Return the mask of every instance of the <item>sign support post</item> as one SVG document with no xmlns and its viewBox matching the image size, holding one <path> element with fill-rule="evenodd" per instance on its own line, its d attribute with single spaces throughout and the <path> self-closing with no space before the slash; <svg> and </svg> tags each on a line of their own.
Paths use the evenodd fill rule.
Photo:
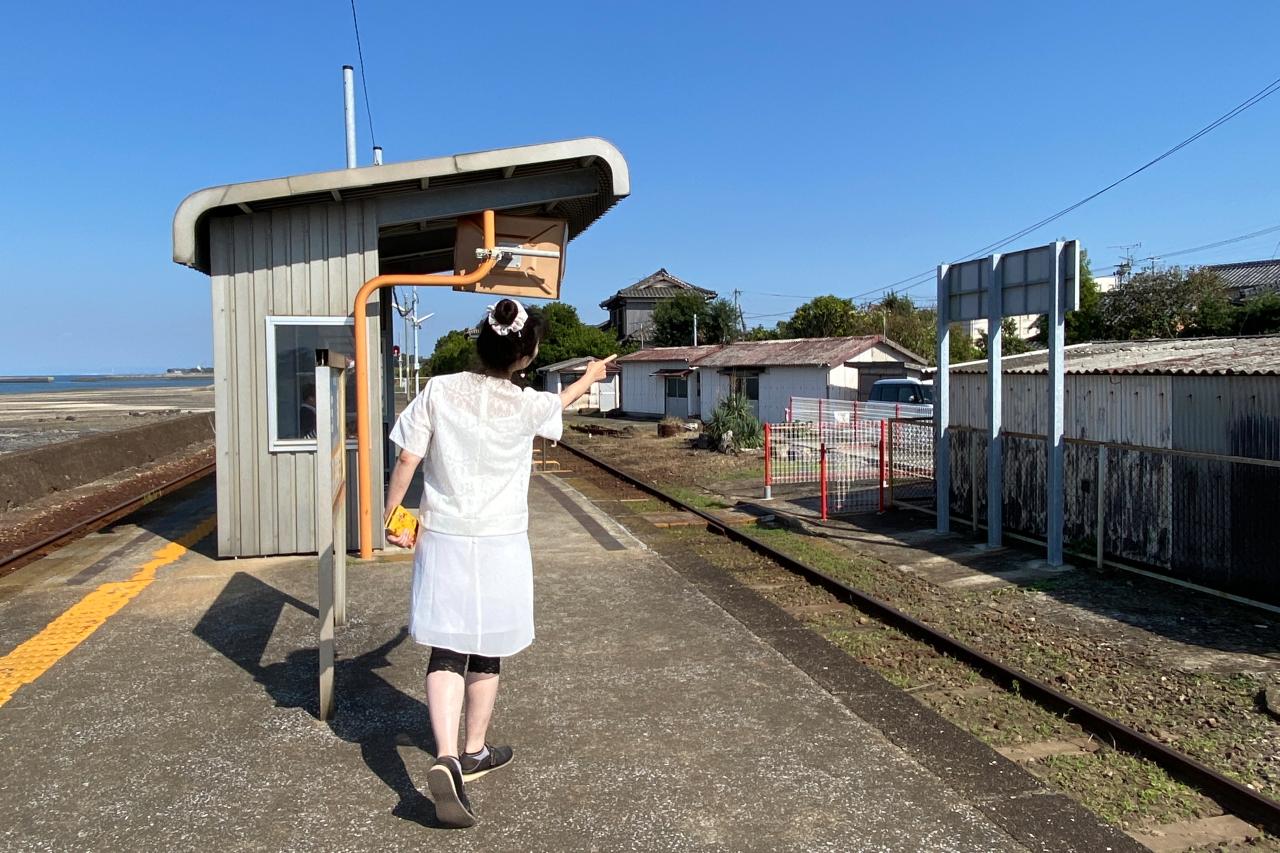
<svg viewBox="0 0 1280 853">
<path fill-rule="evenodd" d="M 1002 345 L 1003 297 L 999 274 L 1001 256 L 997 253 L 988 257 L 985 271 L 987 276 L 988 372 L 987 484 L 987 547 L 998 548 L 1003 545 L 1003 461 L 1001 432 L 1002 428 Z"/>
<path fill-rule="evenodd" d="M 1079 257 L 1076 244 L 1058 241 L 1052 244 L 1050 257 L 1052 289 L 1050 310 L 1046 317 L 1048 336 L 1048 420 L 1046 440 L 1047 457 L 1046 534 L 1048 565 L 1057 567 L 1063 564 L 1064 492 L 1065 475 L 1064 444 L 1065 374 L 1065 318 L 1067 301 L 1066 281 L 1079 282 Z"/>
<path fill-rule="evenodd" d="M 936 369 L 934 387 L 934 433 L 935 447 L 936 527 L 938 534 L 950 533 L 950 445 L 949 436 L 950 400 L 950 307 L 947 292 L 947 277 L 950 264 L 939 264 L 937 272 L 937 335 Z"/>
<path fill-rule="evenodd" d="M 1008 317 L 1042 314 L 1048 319 L 1048 405 L 1046 485 L 1046 528 L 1047 562 L 1055 567 L 1062 564 L 1065 491 L 1064 437 L 1065 383 L 1065 314 L 1079 307 L 1079 241 L 1060 241 L 1046 245 L 938 266 L 938 371 L 935 383 L 935 470 L 939 533 L 949 532 L 950 447 L 947 439 L 950 424 L 949 373 L 949 323 L 985 319 L 988 324 L 986 448 L 988 453 L 986 474 L 988 547 L 999 548 L 1003 541 L 1003 429 L 1002 320 Z M 979 476 L 975 459 L 971 459 L 975 509 Z"/>
</svg>

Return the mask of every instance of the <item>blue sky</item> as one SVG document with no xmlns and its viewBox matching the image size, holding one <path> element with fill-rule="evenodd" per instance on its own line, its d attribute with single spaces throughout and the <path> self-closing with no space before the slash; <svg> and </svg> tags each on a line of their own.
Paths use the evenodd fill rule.
<svg viewBox="0 0 1280 853">
<path fill-rule="evenodd" d="M 1081 3 L 1069 7 L 1021 3 L 524 3 L 455 4 L 362 0 L 360 18 L 375 131 L 390 161 L 590 135 L 609 137 L 629 159 L 634 194 L 571 246 L 563 295 L 589 320 L 602 320 L 601 298 L 659 268 L 727 295 L 738 287 L 747 316 L 783 313 L 813 294 L 860 295 L 968 253 L 1090 193 L 1172 145 L 1280 76 L 1271 38 L 1280 26 L 1277 4 Z M 357 61 L 348 0 L 266 3 L 45 3 L 12 5 L 0 40 L 0 66 L 8 93 L 0 152 L 0 279 L 7 299 L 0 315 L 0 374 L 143 370 L 210 362 L 211 330 L 208 278 L 170 262 L 170 221 L 178 201 L 199 187 L 339 167 L 343 164 L 340 66 Z M 1117 260 L 1116 244 L 1143 242 L 1138 256 L 1188 247 L 1280 224 L 1279 94 L 1143 174 L 1018 245 L 1077 236 L 1100 268 Z M 480 297 L 431 291 L 423 343 L 474 320 L 485 304 Z M 1178 260 L 1207 263 L 1271 257 L 1280 233 Z M 360 160 L 367 164 L 371 142 L 360 96 Z"/>
</svg>

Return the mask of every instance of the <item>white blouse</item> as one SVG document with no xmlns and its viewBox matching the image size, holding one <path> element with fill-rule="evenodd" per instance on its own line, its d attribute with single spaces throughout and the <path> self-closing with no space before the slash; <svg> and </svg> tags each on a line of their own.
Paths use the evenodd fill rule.
<svg viewBox="0 0 1280 853">
<path fill-rule="evenodd" d="M 558 441 L 562 433 L 562 403 L 558 394 L 522 388 L 505 379 L 469 372 L 433 377 L 399 417 L 389 437 L 402 449 L 424 458 L 424 490 L 420 509 L 424 529 L 452 535 L 492 536 L 526 532 L 528 525 L 527 495 L 532 464 L 532 441 L 535 435 Z"/>
</svg>

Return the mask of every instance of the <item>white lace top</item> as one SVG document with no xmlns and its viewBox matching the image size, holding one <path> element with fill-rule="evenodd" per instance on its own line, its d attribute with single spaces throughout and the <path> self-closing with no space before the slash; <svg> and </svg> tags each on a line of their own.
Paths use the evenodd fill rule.
<svg viewBox="0 0 1280 853">
<path fill-rule="evenodd" d="M 535 435 L 558 441 L 562 433 L 562 404 L 558 394 L 519 387 L 506 380 L 469 372 L 434 377 L 399 417 L 389 437 L 402 449 L 424 458 L 424 489 L 420 513 L 425 529 L 453 535 L 490 536 L 525 532 L 528 526 L 527 497 L 532 460 L 532 441 Z"/>
</svg>

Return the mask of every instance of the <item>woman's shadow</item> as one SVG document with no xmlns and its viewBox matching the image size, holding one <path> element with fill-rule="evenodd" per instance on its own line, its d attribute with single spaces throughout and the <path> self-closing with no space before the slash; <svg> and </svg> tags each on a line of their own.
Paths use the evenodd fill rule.
<svg viewBox="0 0 1280 853">
<path fill-rule="evenodd" d="M 338 659 L 335 664 L 336 711 L 328 724 L 333 734 L 346 741 L 359 744 L 364 762 L 398 797 L 393 815 L 430 827 L 439 826 L 432 803 L 415 787 L 397 747 L 408 745 L 435 755 L 426 704 L 396 688 L 376 672 L 390 665 L 388 654 L 409 637 L 404 627 L 398 634 L 377 648 L 351 659 Z M 290 606 L 316 617 L 317 609 L 245 573 L 236 572 L 193 630 L 196 636 L 239 666 L 263 686 L 279 708 L 298 708 L 318 719 L 318 650 L 312 646 L 289 653 L 284 661 L 263 665 L 261 661 L 283 609 Z"/>
</svg>

